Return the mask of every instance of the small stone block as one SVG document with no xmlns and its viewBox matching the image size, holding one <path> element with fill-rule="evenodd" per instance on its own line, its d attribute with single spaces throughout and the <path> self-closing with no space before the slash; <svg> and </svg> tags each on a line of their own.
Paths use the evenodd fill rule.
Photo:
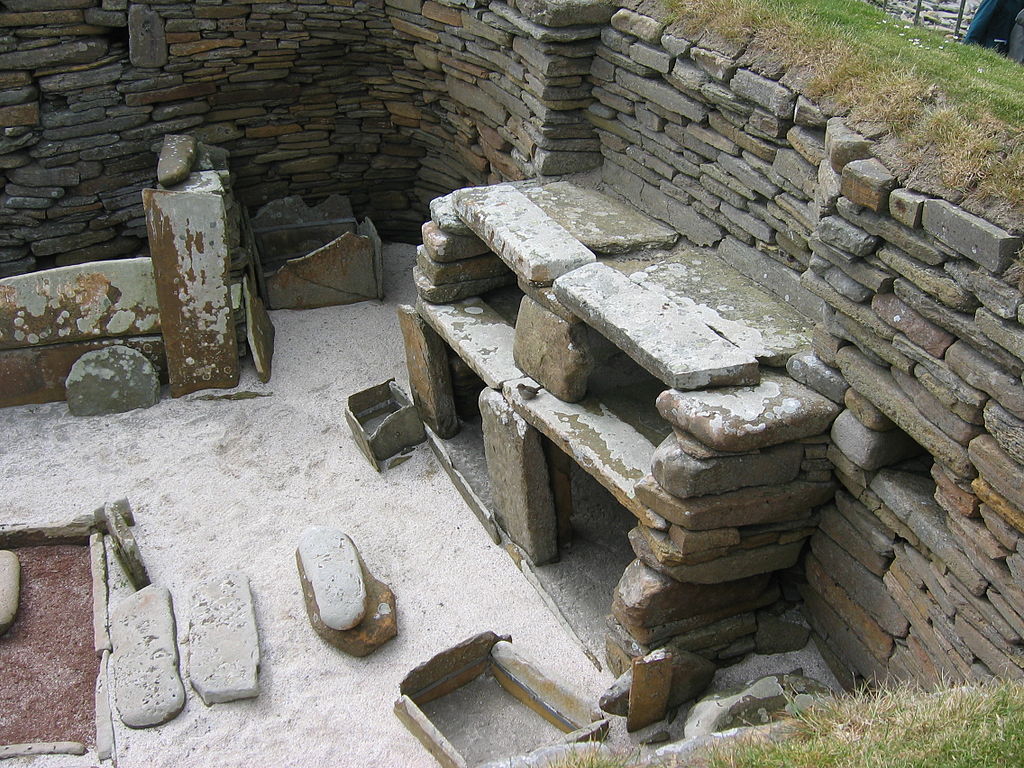
<svg viewBox="0 0 1024 768">
<path fill-rule="evenodd" d="M 929 199 L 924 204 L 922 223 L 925 231 L 971 260 L 992 272 L 1001 273 L 1010 265 L 1012 258 L 1020 249 L 1024 240 L 979 217 L 969 213 L 947 201 L 939 199 Z"/>
<path fill-rule="evenodd" d="M 160 185 L 165 188 L 173 187 L 185 180 L 191 172 L 197 158 L 197 141 L 193 136 L 183 135 L 168 135 L 164 137 L 157 165 L 157 179 Z"/>
<path fill-rule="evenodd" d="M 240 572 L 231 572 L 222 577 L 205 581 L 194 592 L 189 632 L 189 678 L 193 687 L 207 705 L 258 696 L 258 676 L 260 657 L 255 611 L 248 577 Z"/>
<path fill-rule="evenodd" d="M 872 158 L 848 162 L 842 170 L 841 194 L 857 205 L 863 206 L 884 214 L 888 209 L 890 192 L 896 187 L 896 179 L 879 160 Z"/>
<path fill-rule="evenodd" d="M 580 322 L 567 322 L 528 297 L 523 297 L 517 318 L 513 354 L 516 364 L 526 373 L 559 399 L 568 402 L 576 402 L 585 397 L 588 377 L 593 367 L 585 325 Z"/>
<path fill-rule="evenodd" d="M 348 630 L 359 624 L 367 612 L 367 590 L 364 581 L 361 557 L 350 537 L 335 529 L 314 527 L 305 529 L 300 539 L 296 552 L 297 562 L 303 584 L 303 590 L 311 595 L 312 603 L 311 617 L 314 612 L 318 623 L 322 623 L 328 630 Z"/>
</svg>

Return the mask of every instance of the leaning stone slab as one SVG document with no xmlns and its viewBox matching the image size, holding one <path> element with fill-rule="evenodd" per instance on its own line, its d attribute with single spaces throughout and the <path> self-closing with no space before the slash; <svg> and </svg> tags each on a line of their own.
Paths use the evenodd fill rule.
<svg viewBox="0 0 1024 768">
<path fill-rule="evenodd" d="M 924 230 L 942 242 L 956 249 L 959 253 L 995 273 L 1002 273 L 1009 265 L 1012 258 L 1024 242 L 1021 237 L 1016 237 L 985 220 L 967 212 L 947 201 L 939 199 L 928 199 L 924 204 L 922 223 Z"/>
<path fill-rule="evenodd" d="M 121 564 L 134 588 L 138 590 L 150 584 L 150 579 L 140 553 L 138 545 L 123 511 L 128 505 L 127 499 L 123 499 L 116 502 L 105 504 L 103 510 L 107 531 L 111 539 L 115 556 Z"/>
<path fill-rule="evenodd" d="M 0 279 L 0 349 L 12 349 L 39 345 L 89 340 L 101 337 L 138 335 L 159 332 L 160 321 L 152 261 L 148 258 L 134 258 L 62 267 Z"/>
<path fill-rule="evenodd" d="M 632 665 L 632 681 L 628 697 L 627 732 L 633 732 L 664 719 L 667 712 L 672 683 L 673 671 L 672 654 L 664 649 L 658 649 L 645 656 L 634 659 Z"/>
<path fill-rule="evenodd" d="M 480 377 L 489 387 L 500 388 L 505 381 L 522 377 L 523 373 L 514 362 L 513 351 L 515 331 L 498 313 L 480 299 L 472 298 L 444 305 L 435 305 L 422 302 L 417 303 L 417 311 L 430 325 Z"/>
<path fill-rule="evenodd" d="M 150 408 L 160 401 L 160 383 L 158 373 L 150 360 L 140 352 L 127 346 L 115 345 L 86 353 L 74 363 L 65 382 L 66 397 L 70 414 L 81 417 L 121 413 L 136 409 Z"/>
<path fill-rule="evenodd" d="M 219 578 L 208 580 L 198 586 L 194 593 L 189 631 L 189 678 L 193 687 L 207 705 L 257 696 L 260 655 L 255 612 L 248 576 L 236 571 Z"/>
<path fill-rule="evenodd" d="M 240 371 L 235 326 L 227 282 L 229 268 L 228 225 L 223 198 L 213 194 L 144 189 L 143 198 L 160 310 L 160 320 L 165 340 L 171 393 L 175 398 L 204 388 L 237 386 Z"/>
<path fill-rule="evenodd" d="M 459 215 L 517 274 L 533 282 L 547 285 L 560 275 L 595 260 L 595 255 L 521 192 L 509 185 L 462 189 L 454 193 L 454 204 Z"/>
<path fill-rule="evenodd" d="M 696 459 L 683 451 L 674 435 L 666 438 L 654 453 L 652 461 L 652 474 L 659 484 L 671 495 L 682 498 L 724 493 L 751 486 L 777 485 L 792 482 L 799 472 L 803 453 L 803 445 L 791 444 L 775 446 L 758 453 L 707 459 Z"/>
<path fill-rule="evenodd" d="M 315 527 L 304 530 L 296 552 L 296 559 L 308 617 L 315 631 L 328 643 L 353 656 L 365 656 L 398 634 L 395 598 L 389 587 L 373 577 L 366 568 L 358 551 L 349 537 L 335 529 Z"/>
<path fill-rule="evenodd" d="M 758 385 L 689 392 L 669 390 L 660 395 L 657 403 L 660 414 L 675 427 L 694 436 L 703 443 L 717 450 L 743 452 L 819 434 L 826 431 L 840 409 L 830 400 L 797 383 L 788 377 L 766 372 Z"/>
<path fill-rule="evenodd" d="M 635 208 L 594 190 L 579 187 L 569 182 L 556 182 L 542 186 L 523 188 L 522 192 L 549 216 L 589 249 L 598 254 L 622 254 L 646 247 L 672 247 L 679 235 L 672 229 L 643 214 Z"/>
<path fill-rule="evenodd" d="M 421 418 L 441 439 L 448 439 L 457 434 L 460 428 L 454 401 L 446 346 L 442 339 L 410 305 L 399 305 L 397 312 L 400 328 L 402 332 L 409 380 L 412 397 Z"/>
<path fill-rule="evenodd" d="M 162 187 L 167 188 L 175 186 L 188 178 L 196 161 L 197 155 L 197 141 L 194 136 L 184 135 L 168 135 L 164 137 L 157 165 L 157 180 Z"/>
<path fill-rule="evenodd" d="M 127 597 L 115 606 L 111 615 L 113 689 L 116 706 L 125 725 L 132 728 L 142 728 L 162 724 L 177 716 L 185 705 L 185 691 L 178 672 L 178 651 L 175 639 L 175 623 L 170 593 L 165 587 L 151 585 Z"/>
<path fill-rule="evenodd" d="M 0 636 L 7 632 L 14 622 L 18 609 L 20 593 L 20 561 L 15 553 L 7 550 L 1 550 L 0 555 Z"/>
<path fill-rule="evenodd" d="M 266 278 L 269 305 L 273 309 L 305 309 L 349 304 L 379 298 L 377 287 L 377 272 L 373 247 L 369 238 L 348 232 L 304 256 L 287 261 L 280 269 Z"/>
<path fill-rule="evenodd" d="M 653 375 L 676 389 L 697 389 L 710 386 L 757 383 L 758 365 L 753 355 L 724 339 L 707 325 L 698 310 L 674 302 L 663 292 L 644 288 L 619 271 L 604 264 L 591 264 L 564 275 L 554 283 L 556 297 L 589 324 L 598 330 Z"/>
</svg>

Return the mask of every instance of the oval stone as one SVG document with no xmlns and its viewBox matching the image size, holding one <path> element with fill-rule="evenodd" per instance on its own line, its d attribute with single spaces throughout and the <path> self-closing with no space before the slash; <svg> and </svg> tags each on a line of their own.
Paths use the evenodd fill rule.
<svg viewBox="0 0 1024 768">
<path fill-rule="evenodd" d="M 366 613 L 367 593 L 361 558 L 355 545 L 349 537 L 339 530 L 323 527 L 310 527 L 303 532 L 296 552 L 301 576 L 309 584 L 321 620 L 329 629 L 347 630 L 359 625 Z"/>
</svg>

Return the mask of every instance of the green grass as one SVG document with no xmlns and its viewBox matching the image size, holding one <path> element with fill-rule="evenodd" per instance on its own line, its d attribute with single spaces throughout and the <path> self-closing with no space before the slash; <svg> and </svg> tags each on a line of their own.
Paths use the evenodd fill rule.
<svg viewBox="0 0 1024 768">
<path fill-rule="evenodd" d="M 691 30 L 710 28 L 732 39 L 746 39 L 790 67 L 804 67 L 811 73 L 805 92 L 814 99 L 839 105 L 856 122 L 878 125 L 901 142 L 902 151 L 911 165 L 945 186 L 979 201 L 999 198 L 1024 211 L 1024 67 L 986 49 L 958 44 L 936 31 L 908 25 L 859 0 L 665 0 L 673 14 Z"/>
</svg>

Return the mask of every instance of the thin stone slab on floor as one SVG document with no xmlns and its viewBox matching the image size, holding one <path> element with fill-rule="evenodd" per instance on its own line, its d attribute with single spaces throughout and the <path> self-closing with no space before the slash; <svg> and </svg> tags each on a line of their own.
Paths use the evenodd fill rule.
<svg viewBox="0 0 1024 768">
<path fill-rule="evenodd" d="M 523 193 L 585 246 L 598 254 L 624 254 L 645 247 L 672 247 L 679 235 L 672 229 L 647 216 L 631 206 L 592 189 L 582 188 L 570 182 L 561 181 L 541 186 L 522 188 Z"/>
<path fill-rule="evenodd" d="M 456 211 L 481 239 L 519 275 L 535 283 L 549 284 L 560 275 L 595 260 L 595 255 L 525 195 L 511 185 L 504 184 L 487 187 L 470 188 L 457 191 L 453 198 Z"/>
<path fill-rule="evenodd" d="M 689 390 L 731 384 L 755 384 L 758 380 L 758 363 L 751 351 L 743 349 L 724 338 L 707 324 L 705 311 L 699 306 L 676 301 L 658 289 L 651 289 L 607 264 L 599 263 L 584 266 L 560 277 L 554 283 L 555 296 L 585 321 L 603 334 L 653 375 L 672 387 Z"/>
<path fill-rule="evenodd" d="M 480 299 L 472 298 L 443 305 L 435 305 L 420 301 L 417 305 L 417 311 L 430 325 L 480 377 L 490 387 L 499 389 L 504 381 L 521 378 L 524 374 L 515 363 L 513 353 L 515 330 L 502 316 Z"/>
<path fill-rule="evenodd" d="M 193 599 L 189 631 L 189 680 L 206 705 L 256 697 L 259 691 L 258 680 L 260 657 L 256 619 L 249 579 L 242 572 L 234 571 L 220 577 L 207 580 L 196 588 Z"/>
</svg>

